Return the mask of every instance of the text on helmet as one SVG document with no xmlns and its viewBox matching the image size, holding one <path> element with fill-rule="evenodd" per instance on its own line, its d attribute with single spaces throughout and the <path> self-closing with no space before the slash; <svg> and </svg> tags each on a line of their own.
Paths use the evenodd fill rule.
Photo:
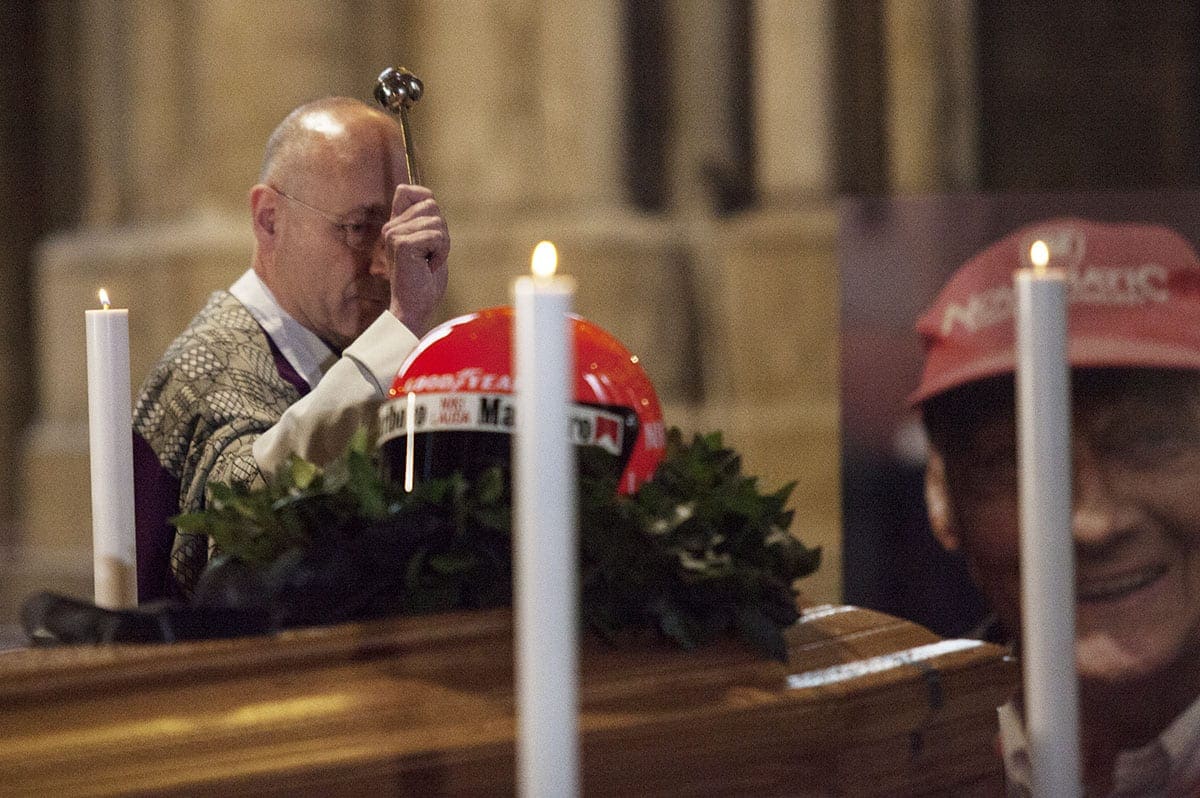
<svg viewBox="0 0 1200 798">
<path fill-rule="evenodd" d="M 416 434 L 440 431 L 466 431 L 510 433 L 515 425 L 516 405 L 512 394 L 494 393 L 460 394 L 459 393 L 414 393 L 413 430 Z M 620 456 L 624 441 L 624 424 L 620 415 L 588 405 L 571 404 L 569 419 L 569 438 L 575 445 L 599 447 L 611 454 Z M 407 434 L 407 396 L 401 396 L 384 404 L 379 413 L 379 444 Z"/>
</svg>

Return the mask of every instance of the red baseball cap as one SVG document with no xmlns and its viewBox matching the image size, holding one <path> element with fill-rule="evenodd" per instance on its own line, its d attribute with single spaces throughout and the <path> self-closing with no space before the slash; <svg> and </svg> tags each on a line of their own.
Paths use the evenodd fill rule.
<svg viewBox="0 0 1200 798">
<path fill-rule="evenodd" d="M 1140 223 L 1106 224 L 1078 218 L 1061 218 L 1025 226 L 984 250 L 960 267 L 916 324 L 926 356 L 921 382 L 908 401 L 914 405 L 966 383 L 1015 371 L 1013 272 L 1030 264 L 1030 246 L 1039 239 L 1047 243 L 1051 266 L 1066 270 L 1068 285 L 1068 358 L 1073 367 L 1140 367 L 1200 370 L 1200 258 L 1182 237 L 1166 227 Z"/>
</svg>

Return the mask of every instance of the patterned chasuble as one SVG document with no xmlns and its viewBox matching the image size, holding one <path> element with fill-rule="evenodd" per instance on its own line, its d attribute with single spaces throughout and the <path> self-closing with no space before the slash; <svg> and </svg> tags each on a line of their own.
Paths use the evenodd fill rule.
<svg viewBox="0 0 1200 798">
<path fill-rule="evenodd" d="M 189 597 L 209 557 L 209 541 L 203 536 L 177 532 L 167 519 L 176 514 L 204 508 L 205 490 L 209 480 L 231 484 L 256 484 L 263 479 L 252 453 L 254 440 L 278 421 L 285 410 L 309 390 L 244 306 L 230 292 L 218 290 L 171 345 L 144 382 L 134 413 L 134 433 L 139 601 L 168 597 Z"/>
</svg>

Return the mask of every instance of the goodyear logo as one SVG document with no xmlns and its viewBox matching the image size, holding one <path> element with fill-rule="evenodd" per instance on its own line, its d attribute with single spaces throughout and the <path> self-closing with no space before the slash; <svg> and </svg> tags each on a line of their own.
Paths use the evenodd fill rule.
<svg viewBox="0 0 1200 798">
<path fill-rule="evenodd" d="M 495 374 L 476 367 L 467 367 L 452 373 L 430 374 L 407 378 L 397 393 L 422 392 L 511 392 L 513 387 L 512 377 L 507 374 Z"/>
</svg>

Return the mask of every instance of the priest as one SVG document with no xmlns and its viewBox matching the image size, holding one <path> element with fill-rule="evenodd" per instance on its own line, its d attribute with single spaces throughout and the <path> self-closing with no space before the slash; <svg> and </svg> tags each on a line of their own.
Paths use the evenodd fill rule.
<svg viewBox="0 0 1200 798">
<path fill-rule="evenodd" d="M 410 184 L 401 125 L 389 114 L 351 98 L 326 98 L 301 106 L 288 115 L 269 137 L 258 182 L 249 190 L 249 211 L 255 242 L 250 268 L 227 290 L 215 292 L 154 367 L 144 383 L 134 411 L 139 601 L 188 596 L 209 557 L 209 540 L 175 531 L 169 517 L 202 508 L 211 482 L 252 484 L 261 480 L 293 453 L 320 465 L 342 453 L 354 430 L 371 420 L 406 355 L 430 325 L 432 312 L 447 286 L 448 227 L 437 202 L 428 188 Z"/>
</svg>

